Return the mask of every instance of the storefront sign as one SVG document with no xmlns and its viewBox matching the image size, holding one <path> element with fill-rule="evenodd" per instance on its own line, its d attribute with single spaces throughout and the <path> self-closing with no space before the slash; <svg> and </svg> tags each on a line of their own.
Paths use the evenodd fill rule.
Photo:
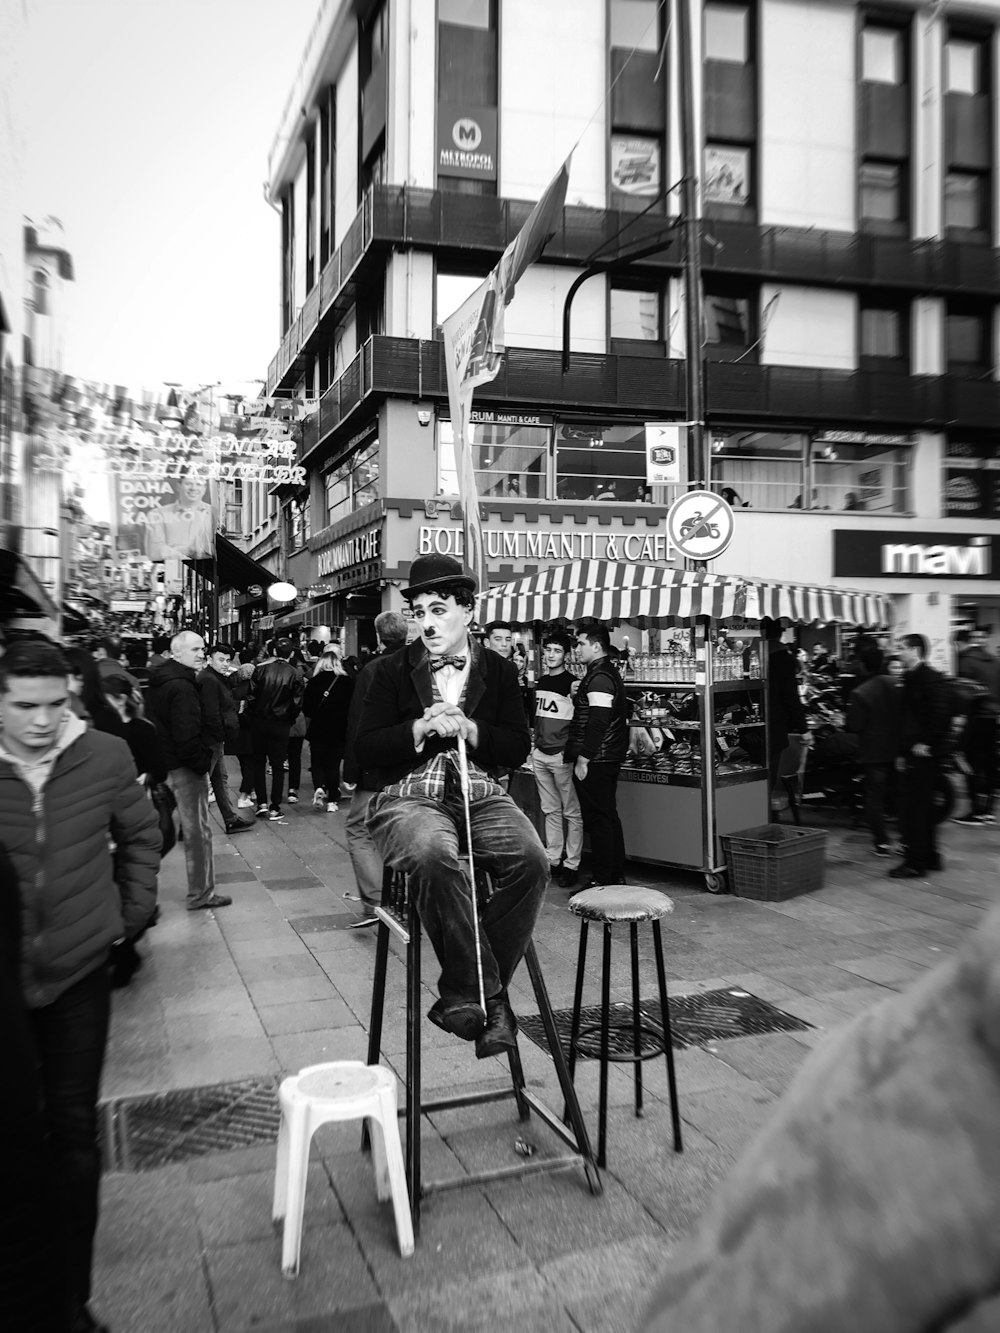
<svg viewBox="0 0 1000 1333">
<path fill-rule="evenodd" d="M 673 423 L 646 423 L 645 428 L 646 458 L 646 479 L 648 485 L 680 484 L 681 427 Z"/>
<path fill-rule="evenodd" d="M 1000 457 L 995 456 L 995 446 L 978 442 L 953 441 L 947 443 L 943 488 L 943 515 L 951 517 L 1000 519 Z"/>
<path fill-rule="evenodd" d="M 500 529 L 485 528 L 484 537 L 487 558 L 492 561 L 505 560 L 517 561 L 540 560 L 564 561 L 582 559 L 596 559 L 637 563 L 669 563 L 674 556 L 666 532 L 616 532 L 579 530 L 511 529 L 505 526 Z M 417 555 L 436 553 L 461 558 L 464 553 L 461 528 L 420 526 Z"/>
<path fill-rule="evenodd" d="M 657 139 L 640 137 L 628 137 L 613 135 L 611 141 L 611 181 L 614 189 L 624 194 L 641 197 L 651 197 L 658 194 L 661 186 L 661 155 L 660 144 Z"/>
<path fill-rule="evenodd" d="M 1000 566 L 1000 535 L 891 531 L 835 530 L 833 572 L 836 577 L 873 577 L 959 579 L 992 579 Z"/>
<path fill-rule="evenodd" d="M 851 444 L 867 446 L 899 447 L 913 445 L 913 436 L 887 433 L 874 433 L 851 430 L 828 430 L 820 433 L 814 437 L 814 443 L 825 444 Z"/>
<path fill-rule="evenodd" d="M 352 567 L 380 560 L 381 556 L 381 526 L 362 531 L 319 551 L 317 571 L 320 578 L 325 578 L 339 573 Z"/>
<path fill-rule="evenodd" d="M 440 105 L 438 109 L 438 175 L 480 180 L 495 180 L 497 175 L 497 112 L 496 107 Z"/>
<path fill-rule="evenodd" d="M 469 421 L 474 424 L 501 425 L 536 426 L 550 426 L 553 419 L 550 414 L 545 414 L 511 411 L 499 411 L 474 409 L 470 412 Z"/>
</svg>

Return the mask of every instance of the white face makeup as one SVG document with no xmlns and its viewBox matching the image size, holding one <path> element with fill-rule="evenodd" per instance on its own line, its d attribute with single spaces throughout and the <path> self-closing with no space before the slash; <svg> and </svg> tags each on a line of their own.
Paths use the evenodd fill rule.
<svg viewBox="0 0 1000 1333">
<path fill-rule="evenodd" d="M 465 647 L 473 614 L 472 609 L 458 605 L 452 596 L 443 597 L 434 593 L 422 593 L 413 598 L 411 602 L 412 615 L 429 653 L 434 656 L 451 655 Z"/>
</svg>

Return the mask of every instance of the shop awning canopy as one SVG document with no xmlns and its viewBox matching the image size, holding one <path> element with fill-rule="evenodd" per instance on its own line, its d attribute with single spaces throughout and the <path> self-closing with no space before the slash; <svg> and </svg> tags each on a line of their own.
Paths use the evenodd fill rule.
<svg viewBox="0 0 1000 1333">
<path fill-rule="evenodd" d="M 558 565 L 491 589 L 479 597 L 477 616 L 480 623 L 502 620 L 523 624 L 535 621 L 576 620 L 589 616 L 605 622 L 629 622 L 643 627 L 707 616 L 715 620 L 781 618 L 804 624 L 840 622 L 865 627 L 889 626 L 893 622 L 889 598 L 874 592 L 755 579 L 668 568 L 591 560 Z"/>
<path fill-rule="evenodd" d="M 57 620 L 59 615 L 58 607 L 48 591 L 21 555 L 11 550 L 0 550 L 0 613 L 7 617 L 22 616 L 39 616 Z"/>
<path fill-rule="evenodd" d="M 216 537 L 216 560 L 203 558 L 184 561 L 203 577 L 223 588 L 233 588 L 245 594 L 251 586 L 258 585 L 264 590 L 277 580 L 277 576 L 244 552 L 220 532 Z"/>
</svg>

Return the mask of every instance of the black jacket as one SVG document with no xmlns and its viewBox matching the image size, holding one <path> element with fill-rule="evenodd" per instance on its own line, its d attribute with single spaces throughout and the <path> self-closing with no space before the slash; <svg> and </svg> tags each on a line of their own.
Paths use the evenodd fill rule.
<svg viewBox="0 0 1000 1333">
<path fill-rule="evenodd" d="M 590 666 L 581 680 L 575 698 L 574 713 L 564 754 L 567 763 L 581 756 L 594 763 L 622 763 L 628 751 L 629 729 L 628 725 L 629 703 L 621 676 L 609 657 L 605 656 Z M 590 701 L 590 694 L 607 694 L 613 699 L 610 708 L 593 706 Z"/>
<path fill-rule="evenodd" d="M 1000 699 L 1000 661 L 987 649 L 976 643 L 961 650 L 958 655 L 957 674 L 962 678 L 975 681 L 988 691 L 988 705 L 995 705 Z M 995 708 L 987 706 L 973 709 L 973 714 L 980 712 L 995 716 Z"/>
<path fill-rule="evenodd" d="M 789 734 L 803 734 L 807 729 L 806 713 L 799 694 L 797 664 L 791 651 L 781 647 L 768 655 L 767 670 L 768 717 L 767 722 L 768 737 L 773 757 L 788 745 Z"/>
<path fill-rule="evenodd" d="M 944 675 L 922 662 L 905 675 L 901 747 L 900 753 L 907 756 L 915 745 L 922 744 L 928 746 L 935 761 L 942 762 L 948 755 L 951 722 L 947 684 Z"/>
<path fill-rule="evenodd" d="M 306 684 L 302 709 L 309 721 L 305 737 L 320 744 L 336 745 L 344 742 L 347 730 L 348 712 L 355 688 L 355 681 L 348 676 L 326 671 L 314 675 Z"/>
<path fill-rule="evenodd" d="M 859 736 L 859 761 L 863 763 L 891 763 L 899 753 L 900 747 L 903 701 L 903 684 L 886 675 L 873 675 L 851 692 L 846 715 L 846 730 Z"/>
<path fill-rule="evenodd" d="M 198 774 L 207 774 L 211 763 L 211 742 L 205 731 L 201 697 L 194 669 L 171 659 L 151 672 L 147 700 L 147 711 L 156 729 L 168 769 L 187 768 Z"/>
<path fill-rule="evenodd" d="M 455 740 L 428 736 L 420 753 L 415 750 L 412 725 L 435 700 L 427 651 L 421 639 L 404 649 L 376 659 L 367 695 L 364 699 L 355 752 L 360 768 L 371 771 L 373 791 L 399 780 L 442 750 L 454 748 Z M 530 751 L 530 733 L 527 725 L 516 671 L 512 664 L 469 637 L 471 660 L 463 712 L 478 724 L 478 747 L 469 747 L 469 758 L 486 772 L 519 768 Z"/>
<path fill-rule="evenodd" d="M 207 665 L 197 676 L 197 683 L 201 693 L 203 719 L 206 735 L 213 744 L 223 744 L 235 741 L 239 732 L 239 721 L 237 704 L 225 678 L 212 667 Z"/>
<path fill-rule="evenodd" d="M 287 660 L 275 659 L 256 668 L 251 679 L 247 697 L 247 711 L 252 718 L 274 720 L 292 725 L 300 713 L 305 687 L 301 675 Z"/>
<path fill-rule="evenodd" d="M 365 663 L 356 678 L 348 712 L 342 775 L 344 782 L 367 791 L 374 790 L 376 785 L 372 772 L 363 770 L 357 758 L 357 741 L 365 700 L 376 669 L 383 657 L 402 650 L 404 645 L 389 649 Z"/>
</svg>

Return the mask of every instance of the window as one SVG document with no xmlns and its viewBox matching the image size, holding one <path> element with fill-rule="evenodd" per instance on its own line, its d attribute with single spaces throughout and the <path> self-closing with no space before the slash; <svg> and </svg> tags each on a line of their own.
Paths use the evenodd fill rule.
<svg viewBox="0 0 1000 1333">
<path fill-rule="evenodd" d="M 331 524 L 377 499 L 379 494 L 379 443 L 377 439 L 325 475 L 326 525 Z"/>
<path fill-rule="evenodd" d="M 488 29 L 495 26 L 494 0 L 439 0 L 438 9 L 439 22 L 481 29 Z"/>
<path fill-rule="evenodd" d="M 660 344 L 663 338 L 661 313 L 662 303 L 660 290 L 622 284 L 613 283 L 609 295 L 609 331 L 612 351 L 628 351 L 627 347 L 616 347 L 616 343 L 628 343 L 635 342 Z"/>
<path fill-rule="evenodd" d="M 904 218 L 903 167 L 900 163 L 866 161 L 861 164 L 860 175 L 860 214 L 862 219 L 886 222 L 898 222 Z"/>
<path fill-rule="evenodd" d="M 446 319 L 456 311 L 484 280 L 485 274 L 475 275 L 444 271 L 439 268 L 436 278 L 435 301 L 435 314 L 436 324 L 440 327 Z"/>
<path fill-rule="evenodd" d="M 837 441 L 832 443 L 819 436 L 812 442 L 810 459 L 812 508 L 838 512 L 861 512 L 877 515 L 905 512 L 907 449 L 847 442 L 840 440 L 841 432 L 837 432 Z"/>
<path fill-rule="evenodd" d="M 704 177 L 703 186 L 705 203 L 735 206 L 742 209 L 749 205 L 751 190 L 750 166 L 751 150 L 735 144 L 706 144 L 704 152 Z"/>
<path fill-rule="evenodd" d="M 861 51 L 862 77 L 863 81 L 899 86 L 904 80 L 904 56 L 903 33 L 900 29 L 868 25 L 863 29 Z"/>
<path fill-rule="evenodd" d="M 644 426 L 640 424 L 603 425 L 599 423 L 563 422 L 556 430 L 556 498 L 566 500 L 642 501 L 646 498 L 646 455 Z"/>
<path fill-rule="evenodd" d="M 947 93 L 975 95 L 984 91 L 982 42 L 952 37 L 945 45 L 945 89 Z"/>
<path fill-rule="evenodd" d="M 987 177 L 979 173 L 951 170 L 946 173 L 944 183 L 944 222 L 946 227 L 983 231 L 987 228 Z"/>
<path fill-rule="evenodd" d="M 530 417 L 523 422 L 503 423 L 476 421 L 474 412 L 471 445 L 479 495 L 496 499 L 548 499 L 548 479 L 551 430 L 547 419 Z M 438 421 L 438 494 L 458 495 L 458 485 L 455 467 L 452 425 L 449 420 Z"/>
<path fill-rule="evenodd" d="M 611 46 L 631 51 L 635 49 L 647 52 L 657 52 L 659 48 L 659 27 L 658 22 L 659 0 L 611 0 L 610 12 Z"/>
<path fill-rule="evenodd" d="M 908 335 L 907 312 L 898 307 L 866 305 L 861 307 L 859 325 L 859 351 L 863 368 L 907 370 L 908 352 Z M 891 364 L 865 365 L 866 362 L 897 363 Z"/>
<path fill-rule="evenodd" d="M 988 371 L 990 366 L 989 316 L 986 311 L 953 306 L 949 306 L 945 320 L 945 337 L 946 359 L 949 372 L 974 376 Z"/>
<path fill-rule="evenodd" d="M 711 290 L 711 284 L 706 284 L 703 303 L 706 351 L 714 359 L 728 360 L 737 358 L 750 350 L 755 340 L 752 327 L 753 309 L 749 295 Z"/>
<path fill-rule="evenodd" d="M 749 507 L 768 510 L 799 509 L 803 507 L 803 494 L 808 494 L 805 485 L 805 465 L 807 437 L 799 433 L 765 432 L 742 428 L 729 431 L 714 431 L 712 442 L 712 487 L 716 490 L 732 488 Z M 805 508 L 812 507 L 807 500 Z"/>
<path fill-rule="evenodd" d="M 32 302 L 34 313 L 38 315 L 48 315 L 49 311 L 48 306 L 48 277 L 44 270 L 38 269 L 33 272 L 33 298 Z"/>
<path fill-rule="evenodd" d="M 749 59 L 749 14 L 746 5 L 740 5 L 708 2 L 704 7 L 704 56 L 706 60 L 714 60 L 740 64 L 747 64 Z"/>
</svg>

